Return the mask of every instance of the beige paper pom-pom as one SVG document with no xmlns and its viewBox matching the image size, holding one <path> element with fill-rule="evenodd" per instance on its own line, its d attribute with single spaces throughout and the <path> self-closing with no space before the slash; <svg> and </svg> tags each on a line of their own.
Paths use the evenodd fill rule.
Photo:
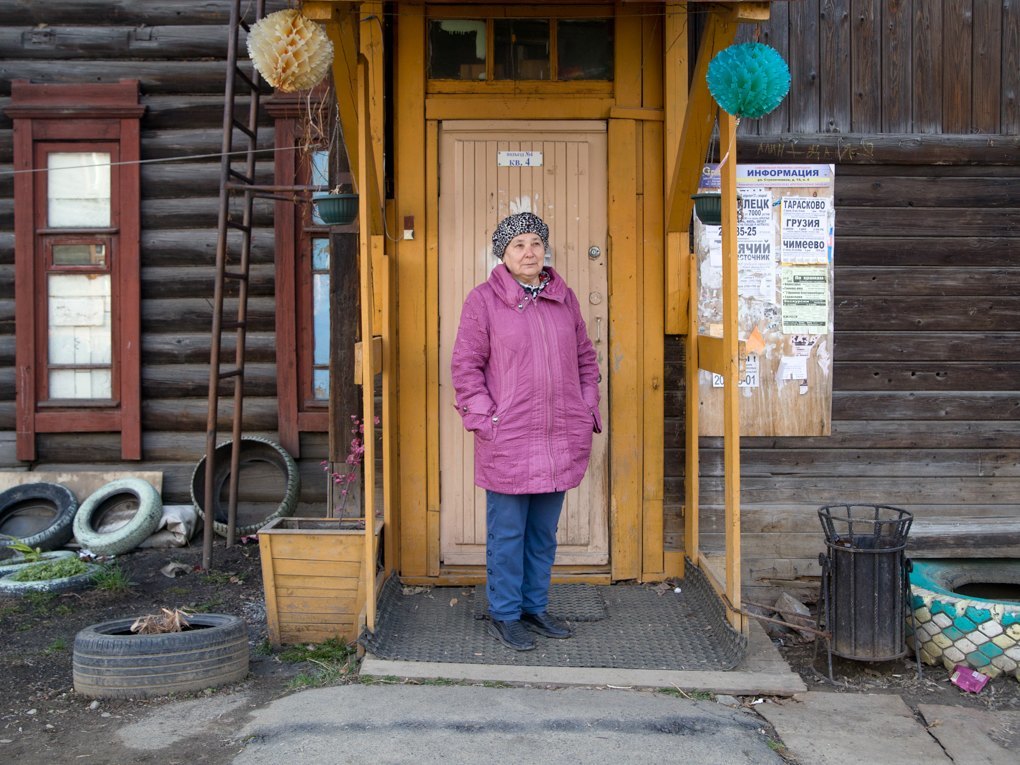
<svg viewBox="0 0 1020 765">
<path fill-rule="evenodd" d="M 265 17 L 253 26 L 247 40 L 249 55 L 256 69 L 271 86 L 282 92 L 290 92 L 312 88 L 322 80 L 331 64 L 333 56 L 333 46 L 322 27 L 303 16 L 296 10 L 290 9 L 275 12 Z"/>
</svg>

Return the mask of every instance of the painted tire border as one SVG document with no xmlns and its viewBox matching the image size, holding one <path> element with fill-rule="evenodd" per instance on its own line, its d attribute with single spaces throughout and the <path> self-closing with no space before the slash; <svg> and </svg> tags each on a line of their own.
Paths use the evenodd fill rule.
<svg viewBox="0 0 1020 765">
<path fill-rule="evenodd" d="M 942 664 L 950 671 L 958 664 L 963 664 L 994 678 L 1002 674 L 1011 675 L 1020 681 L 1020 604 L 959 596 L 945 586 L 954 572 L 973 565 L 974 561 L 914 561 L 911 576 L 911 599 L 921 660 L 930 665 Z M 990 561 L 991 566 L 1002 566 L 1002 561 Z M 908 641 L 913 648 L 914 636 L 908 634 Z M 1020 567 L 1020 563 L 1010 564 Z"/>
<path fill-rule="evenodd" d="M 75 538 L 81 546 L 98 555 L 111 556 L 130 552 L 156 531 L 162 518 L 163 510 L 160 495 L 149 482 L 137 478 L 124 478 L 107 483 L 91 494 L 82 504 L 74 518 L 73 527 Z M 100 531 L 93 527 L 93 516 L 106 501 L 119 495 L 132 495 L 138 499 L 139 506 L 137 511 L 127 523 L 111 531 Z"/>
</svg>

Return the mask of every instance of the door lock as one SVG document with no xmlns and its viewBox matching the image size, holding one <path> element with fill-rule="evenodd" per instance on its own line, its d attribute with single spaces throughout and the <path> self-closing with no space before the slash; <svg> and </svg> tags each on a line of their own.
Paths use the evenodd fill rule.
<svg viewBox="0 0 1020 765">
<path fill-rule="evenodd" d="M 590 259 L 595 260 L 599 258 L 602 254 L 601 249 L 597 246 L 592 245 L 588 250 L 588 255 Z"/>
</svg>

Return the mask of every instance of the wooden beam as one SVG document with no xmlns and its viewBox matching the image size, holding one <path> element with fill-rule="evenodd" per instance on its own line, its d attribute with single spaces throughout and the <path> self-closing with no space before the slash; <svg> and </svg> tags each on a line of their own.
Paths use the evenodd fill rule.
<svg viewBox="0 0 1020 765">
<path fill-rule="evenodd" d="M 334 45 L 334 54 L 332 73 L 341 132 L 344 142 L 351 174 L 357 179 L 359 171 L 359 157 L 357 140 L 358 118 L 358 90 L 357 63 L 359 47 L 358 18 L 350 6 L 336 6 L 323 26 Z M 311 3 L 305 3 L 304 8 L 306 14 Z"/>
<path fill-rule="evenodd" d="M 687 3 L 674 0 L 667 0 L 664 15 L 664 102 L 665 125 L 663 156 L 665 179 L 672 179 L 688 102 L 688 78 L 690 63 L 688 51 L 688 24 Z M 666 233 L 664 298 L 665 330 L 666 334 L 683 334 L 687 332 L 688 296 L 688 273 L 691 257 L 688 231 Z"/>
<path fill-rule="evenodd" d="M 493 96 L 481 95 L 468 99 L 458 95 L 439 95 L 429 96 L 426 101 L 426 120 L 459 119 L 477 119 L 481 114 L 492 120 L 513 120 L 540 112 L 548 119 L 607 119 L 615 103 L 612 98 L 599 96 L 578 96 L 542 95 L 513 98 L 503 95 Z"/>
<path fill-rule="evenodd" d="M 358 138 L 359 154 L 362 158 L 358 175 L 359 198 L 361 333 L 363 339 L 371 336 L 373 313 L 373 249 L 382 247 L 381 237 L 372 235 L 371 219 L 376 206 L 373 185 L 373 160 L 369 124 L 370 106 L 370 69 L 372 62 L 362 54 L 358 63 L 358 88 L 361 118 L 358 123 Z M 366 593 L 375 593 L 376 560 L 374 554 L 375 494 L 374 381 L 373 342 L 363 344 L 362 373 L 362 422 L 369 435 L 363 438 L 364 449 L 363 460 L 363 503 L 365 522 L 365 547 L 363 580 Z M 374 597 L 366 597 L 366 626 L 369 631 L 375 630 L 376 601 Z"/>
<path fill-rule="evenodd" d="M 424 388 L 425 407 L 423 412 L 425 443 L 421 446 L 426 456 L 425 469 L 427 485 L 424 495 L 427 509 L 424 538 L 428 573 L 434 576 L 440 573 L 440 442 L 438 417 L 427 414 L 439 412 L 440 404 L 439 382 L 441 378 L 438 339 L 440 333 L 439 322 L 439 122 L 426 120 L 425 137 L 426 219 L 428 223 L 424 271 L 429 275 L 427 289 L 418 291 L 424 293 L 425 317 L 421 327 L 416 328 L 416 332 L 424 332 L 422 344 L 425 349 L 424 377 L 427 385 L 420 386 L 421 376 L 416 381 L 416 387 Z M 409 394 L 405 389 L 402 393 L 402 399 Z"/>
<path fill-rule="evenodd" d="M 725 579 L 728 602 L 736 608 L 740 608 L 741 598 L 740 453 L 738 315 L 738 298 L 736 166 L 737 162 L 736 139 L 736 118 L 720 110 L 720 168 L 722 203 L 723 325 L 724 396 L 724 483 L 726 550 Z M 744 630 L 744 620 L 741 614 L 731 610 L 729 617 L 734 628 Z"/>
<path fill-rule="evenodd" d="M 376 209 L 372 222 L 372 234 L 383 234 L 384 228 L 385 200 L 382 177 L 384 158 L 384 91 L 385 87 L 384 78 L 383 3 L 376 0 L 372 2 L 362 2 L 360 6 L 360 38 L 361 54 L 369 63 L 367 75 L 367 97 L 365 112 L 367 116 L 369 133 L 369 149 L 372 162 L 369 172 L 369 190 L 361 193 L 369 193 Z"/>
<path fill-rule="evenodd" d="M 717 52 L 734 42 L 738 23 L 730 12 L 713 12 L 709 16 L 698 54 L 680 140 L 673 166 L 672 178 L 668 189 L 666 206 L 667 232 L 680 232 L 688 230 L 691 214 L 692 202 L 689 196 L 696 192 L 704 163 L 715 119 L 716 105 L 709 92 L 706 80 L 708 64 Z"/>
<path fill-rule="evenodd" d="M 665 114 L 663 109 L 639 107 L 612 107 L 608 116 L 612 119 L 629 119 L 643 121 L 648 121 L 663 122 L 665 118 Z"/>
<path fill-rule="evenodd" d="M 396 352 L 396 419 L 391 423 L 397 442 L 399 494 L 399 562 L 401 576 L 428 576 L 438 571 L 438 551 L 433 572 L 427 566 L 430 510 L 438 518 L 438 494 L 429 487 L 433 475 L 438 483 L 438 461 L 433 474 L 428 429 L 437 418 L 427 416 L 429 411 L 438 411 L 438 402 L 433 409 L 427 394 L 433 387 L 438 390 L 436 375 L 438 360 L 433 368 L 427 361 L 427 337 L 438 337 L 427 324 L 438 321 L 436 280 L 431 275 L 437 246 L 433 213 L 429 208 L 435 189 L 426 188 L 437 181 L 433 168 L 427 168 L 426 161 L 435 155 L 435 123 L 425 123 L 425 76 L 421 64 L 425 55 L 424 5 L 401 3 L 401 13 L 395 20 L 394 57 L 394 175 L 397 220 L 409 215 L 414 218 L 415 238 L 396 242 L 396 282 L 401 285 L 427 285 L 424 289 L 404 289 L 397 304 Z"/>
<path fill-rule="evenodd" d="M 699 369 L 701 365 L 698 329 L 698 271 L 696 261 L 691 260 L 688 289 L 689 305 L 686 343 L 685 384 L 685 461 L 684 544 L 687 558 L 696 563 L 699 559 L 700 537 L 699 521 L 700 469 L 699 442 Z"/>
<path fill-rule="evenodd" d="M 642 536 L 642 581 L 656 581 L 664 578 L 664 526 L 663 503 L 664 481 L 664 384 L 663 301 L 662 278 L 664 259 L 662 231 L 663 217 L 663 174 L 662 157 L 663 124 L 655 121 L 636 122 L 641 136 L 641 160 L 644 164 L 640 228 L 643 233 L 641 302 L 642 312 L 643 371 L 642 436 L 644 454 L 642 470 L 643 489 Z"/>
<path fill-rule="evenodd" d="M 639 238 L 639 179 L 637 122 L 630 120 L 611 120 L 608 125 L 609 229 L 609 275 L 612 292 L 609 339 L 610 369 L 610 451 L 613 456 L 610 467 L 610 528 L 612 573 L 614 580 L 637 579 L 641 576 L 643 443 L 642 435 L 643 361 L 641 292 L 642 276 L 642 242 Z"/>
<path fill-rule="evenodd" d="M 383 338 L 377 335 L 372 337 L 370 343 L 371 347 L 370 352 L 366 354 L 365 349 L 365 344 L 361 341 L 354 343 L 354 380 L 355 384 L 361 384 L 364 373 L 363 367 L 366 362 L 366 355 L 372 366 L 371 375 L 380 374 L 383 370 L 382 350 L 383 352 Z"/>
<path fill-rule="evenodd" d="M 741 23 L 761 23 L 769 20 L 770 16 L 770 2 L 741 2 L 732 11 L 737 21 Z"/>
<path fill-rule="evenodd" d="M 698 349 L 697 368 L 712 372 L 721 375 L 725 375 L 727 359 L 723 339 L 719 337 L 696 334 Z M 742 357 L 746 355 L 745 342 L 738 340 L 738 355 Z"/>
</svg>

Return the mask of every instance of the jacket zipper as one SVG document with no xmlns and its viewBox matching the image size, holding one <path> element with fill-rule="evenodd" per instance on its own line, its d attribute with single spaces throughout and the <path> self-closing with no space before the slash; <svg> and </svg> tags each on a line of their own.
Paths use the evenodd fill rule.
<svg viewBox="0 0 1020 765">
<path fill-rule="evenodd" d="M 556 487 L 556 477 L 554 473 L 555 464 L 553 459 L 551 446 L 552 434 L 552 424 L 550 420 L 552 407 L 545 406 L 545 436 L 546 454 L 548 462 L 550 479 L 553 485 L 553 491 Z M 542 343 L 543 359 L 548 359 L 548 346 L 546 332 L 546 325 L 544 317 L 544 310 L 538 310 L 539 304 L 537 298 L 531 302 L 535 307 L 533 313 L 538 321 Z M 546 375 L 549 376 L 549 366 L 546 366 Z M 551 382 L 547 378 L 547 385 Z"/>
</svg>

